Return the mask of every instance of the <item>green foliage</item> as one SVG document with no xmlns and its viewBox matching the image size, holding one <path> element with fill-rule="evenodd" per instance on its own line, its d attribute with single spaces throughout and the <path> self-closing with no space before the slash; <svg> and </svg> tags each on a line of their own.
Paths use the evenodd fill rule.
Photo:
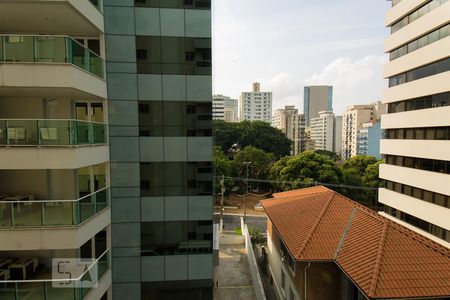
<svg viewBox="0 0 450 300">
<path fill-rule="evenodd" d="M 368 166 L 377 162 L 377 160 L 375 157 L 367 155 L 359 155 L 350 158 L 343 163 L 342 168 L 343 169 L 353 169 L 357 170 L 360 175 L 360 176 L 364 176 L 367 168 Z"/>
<path fill-rule="evenodd" d="M 221 186 L 220 182 L 222 175 L 226 177 L 231 177 L 233 176 L 233 163 L 222 151 L 219 147 L 215 146 L 213 150 L 213 160 L 216 178 L 215 193 L 217 194 L 221 194 Z M 229 178 L 225 178 L 225 195 L 228 195 L 231 191 L 234 185 L 234 180 Z"/>
<path fill-rule="evenodd" d="M 257 227 L 253 226 L 248 226 L 248 232 L 250 236 L 252 243 L 261 243 L 263 240 L 263 236 L 262 236 L 260 231 Z"/>
<path fill-rule="evenodd" d="M 242 235 L 242 231 L 241 227 L 236 227 L 235 230 L 234 229 L 236 235 Z"/>
<path fill-rule="evenodd" d="M 268 123 L 260 121 L 245 121 L 238 123 L 232 123 L 221 121 L 214 121 L 213 126 L 213 132 L 215 139 L 215 143 L 226 153 L 234 143 L 238 143 L 243 148 L 247 146 L 252 146 L 269 153 L 273 153 L 277 158 L 290 154 L 291 142 L 280 130 L 273 127 Z"/>
<path fill-rule="evenodd" d="M 314 152 L 318 154 L 320 154 L 326 156 L 332 160 L 336 162 L 340 160 L 340 156 L 334 152 L 333 152 L 326 150 L 315 150 Z"/>
<path fill-rule="evenodd" d="M 336 184 L 340 183 L 342 175 L 340 170 L 332 160 L 326 156 L 316 153 L 307 151 L 296 156 L 284 158 L 274 165 L 271 170 L 271 178 L 282 182 L 278 184 L 283 190 L 286 190 L 300 188 L 312 185 L 316 182 L 325 183 L 332 183 Z M 283 181 L 289 181 L 292 183 L 283 183 Z"/>
</svg>

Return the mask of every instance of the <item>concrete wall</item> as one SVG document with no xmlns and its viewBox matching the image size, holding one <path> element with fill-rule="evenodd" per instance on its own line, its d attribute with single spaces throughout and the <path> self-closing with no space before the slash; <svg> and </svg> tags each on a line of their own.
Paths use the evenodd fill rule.
<svg viewBox="0 0 450 300">
<path fill-rule="evenodd" d="M 250 268 L 251 275 L 256 297 L 257 300 L 266 300 L 265 294 L 258 268 L 253 249 L 247 225 L 245 225 L 244 228 L 243 232 L 245 240 L 245 246 L 247 254 L 247 256 Z"/>
</svg>

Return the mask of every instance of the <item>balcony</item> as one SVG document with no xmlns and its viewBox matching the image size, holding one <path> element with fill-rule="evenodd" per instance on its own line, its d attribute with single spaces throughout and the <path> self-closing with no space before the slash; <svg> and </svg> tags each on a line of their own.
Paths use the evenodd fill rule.
<svg viewBox="0 0 450 300">
<path fill-rule="evenodd" d="M 37 273 L 32 276 L 30 280 L 0 280 L 0 299 L 15 300 L 28 299 L 51 300 L 57 299 L 72 300 L 90 299 L 90 293 L 95 293 L 97 289 L 102 289 L 99 294 L 102 295 L 111 284 L 110 270 L 111 266 L 110 250 L 108 249 L 102 254 L 79 276 L 75 278 L 65 279 L 52 279 L 52 275 L 49 270 Z M 98 287 L 92 288 L 82 284 L 86 281 L 93 281 L 98 283 Z M 62 287 L 58 284 L 65 283 L 70 283 L 67 287 Z M 97 278 L 91 278 L 91 275 L 97 273 Z M 97 271 L 91 272 L 95 267 Z"/>
<path fill-rule="evenodd" d="M 104 31 L 104 27 L 103 16 L 100 10 L 98 0 L 53 0 L 49 1 L 35 0 L 27 0 L 25 1 L 0 1 L 0 27 L 4 33 L 6 32 L 11 33 L 15 32 L 30 33 L 43 32 L 55 34 L 67 34 L 81 36 L 97 36 Z M 17 20 L 26 20 L 26 22 L 17 22 Z"/>
<path fill-rule="evenodd" d="M 74 146 L 107 144 L 106 129 L 106 124 L 100 123 L 76 120 L 50 119 L 40 119 L 36 120 L 20 119 L 0 119 L 0 146 Z"/>
<path fill-rule="evenodd" d="M 73 98 L 78 97 L 82 99 L 106 98 L 106 84 L 104 80 L 104 60 L 99 56 L 69 36 L 58 36 L 42 35 L 38 36 L 20 35 L 1 35 L 0 40 L 0 81 L 2 85 L 0 89 L 0 95 L 13 96 L 30 96 L 57 97 L 69 96 Z M 61 90 L 69 90 L 70 93 L 65 93 Z"/>
<path fill-rule="evenodd" d="M 0 196 L 0 229 L 24 227 L 51 227 L 74 226 L 78 226 L 101 211 L 109 206 L 109 188 L 106 187 L 76 200 L 21 200 L 21 198 L 29 198 L 25 195 L 12 197 L 6 196 Z"/>
</svg>

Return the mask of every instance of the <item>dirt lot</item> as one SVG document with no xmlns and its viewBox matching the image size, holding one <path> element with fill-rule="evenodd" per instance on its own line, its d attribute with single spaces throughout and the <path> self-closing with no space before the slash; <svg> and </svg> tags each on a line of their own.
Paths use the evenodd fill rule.
<svg viewBox="0 0 450 300">
<path fill-rule="evenodd" d="M 227 197 L 225 195 L 224 202 L 224 213 L 230 213 L 243 214 L 244 210 L 244 195 L 232 194 Z M 266 215 L 262 207 L 259 209 L 255 209 L 255 205 L 261 200 L 265 199 L 270 196 L 266 194 L 261 195 L 249 193 L 246 198 L 247 214 L 252 215 Z M 215 205 L 215 212 L 220 212 L 220 197 L 216 197 Z"/>
</svg>

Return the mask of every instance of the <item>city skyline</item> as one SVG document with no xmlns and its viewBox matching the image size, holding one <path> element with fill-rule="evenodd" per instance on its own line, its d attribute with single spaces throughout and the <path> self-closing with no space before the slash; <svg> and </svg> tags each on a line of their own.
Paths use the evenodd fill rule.
<svg viewBox="0 0 450 300">
<path fill-rule="evenodd" d="M 303 88 L 307 85 L 334 85 L 334 112 L 339 115 L 350 105 L 372 102 L 380 99 L 382 91 L 387 87 L 387 82 L 383 79 L 382 68 L 388 57 L 384 53 L 383 41 L 388 33 L 382 21 L 386 10 L 390 3 L 379 2 L 369 3 L 347 0 L 339 4 L 328 1 L 317 3 L 299 3 L 289 0 L 283 1 L 283 5 L 276 3 L 258 3 L 252 0 L 237 5 L 234 0 L 216 2 L 213 8 L 213 33 L 216 37 L 213 46 L 213 94 L 222 94 L 235 98 L 242 92 L 247 91 L 251 82 L 261 82 L 267 90 L 273 92 L 273 110 L 289 105 L 295 105 L 303 110 Z M 280 53 L 279 44 L 285 45 Z M 330 9 L 324 11 L 324 5 Z"/>
</svg>

